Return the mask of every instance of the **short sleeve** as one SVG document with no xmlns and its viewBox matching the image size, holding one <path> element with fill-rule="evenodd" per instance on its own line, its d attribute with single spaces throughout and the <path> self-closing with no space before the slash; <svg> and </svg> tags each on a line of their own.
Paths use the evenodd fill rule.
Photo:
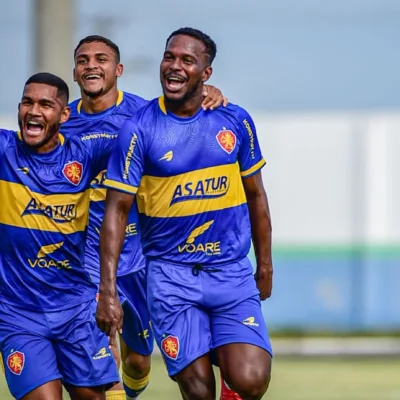
<svg viewBox="0 0 400 400">
<path fill-rule="evenodd" d="M 265 161 L 262 155 L 257 136 L 255 125 L 250 115 L 244 109 L 240 109 L 239 115 L 240 117 L 240 132 L 241 138 L 238 159 L 242 178 L 246 178 L 255 174 L 265 165 Z"/>
<path fill-rule="evenodd" d="M 11 137 L 11 135 L 16 135 L 16 133 L 15 132 L 3 129 L 0 129 L 0 157 L 5 153 L 7 146 Z"/>
<path fill-rule="evenodd" d="M 119 132 L 115 147 L 113 150 L 108 164 L 104 186 L 130 194 L 136 194 L 143 174 L 145 154 L 145 148 L 144 135 L 141 134 L 141 130 L 136 121 L 132 119 L 125 121 Z"/>
</svg>

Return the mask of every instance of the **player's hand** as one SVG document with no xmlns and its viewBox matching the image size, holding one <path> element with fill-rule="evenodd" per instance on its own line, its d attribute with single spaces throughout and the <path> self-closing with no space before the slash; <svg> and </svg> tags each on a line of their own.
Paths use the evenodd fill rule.
<svg viewBox="0 0 400 400">
<path fill-rule="evenodd" d="M 111 294 L 106 292 L 105 293 L 100 290 L 96 313 L 96 321 L 99 328 L 107 335 L 109 339 L 109 343 L 110 347 L 117 345 L 116 340 L 116 333 L 118 332 L 122 334 L 123 311 L 119 300 L 118 295 Z"/>
<path fill-rule="evenodd" d="M 226 107 L 229 101 L 228 100 L 222 93 L 219 89 L 213 86 L 209 85 L 204 85 L 203 93 L 204 99 L 202 104 L 202 108 L 205 110 L 209 109 L 212 110 L 218 107 L 219 107 L 222 103 L 224 107 Z"/>
<path fill-rule="evenodd" d="M 272 265 L 273 264 L 265 266 L 259 267 L 258 266 L 255 274 L 255 278 L 257 286 L 260 292 L 260 296 L 261 300 L 264 300 L 270 297 L 272 292 L 273 270 Z"/>
</svg>

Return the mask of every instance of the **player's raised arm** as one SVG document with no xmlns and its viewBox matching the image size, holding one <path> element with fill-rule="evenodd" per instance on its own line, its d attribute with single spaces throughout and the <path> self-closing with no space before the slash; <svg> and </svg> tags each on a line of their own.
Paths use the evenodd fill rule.
<svg viewBox="0 0 400 400">
<path fill-rule="evenodd" d="M 96 317 L 99 328 L 105 332 L 110 338 L 110 346 L 115 342 L 116 332 L 122 330 L 122 310 L 119 301 L 116 286 L 116 273 L 122 246 L 125 236 L 125 229 L 129 211 L 140 182 L 143 170 L 143 163 L 144 145 L 139 137 L 136 124 L 129 119 L 122 127 L 118 135 L 115 147 L 110 158 L 104 183 L 108 190 L 106 199 L 105 214 L 100 234 L 100 282 L 99 299 Z"/>
<path fill-rule="evenodd" d="M 239 160 L 244 188 L 246 195 L 250 218 L 253 244 L 254 245 L 257 267 L 255 277 L 262 301 L 263 300 L 270 297 L 272 289 L 272 278 L 273 272 L 271 248 L 271 235 L 272 231 L 271 220 L 267 196 L 263 184 L 261 170 L 265 163 L 261 153 L 254 124 L 251 118 L 247 112 L 242 112 L 241 130 L 242 138 L 239 153 Z"/>
</svg>

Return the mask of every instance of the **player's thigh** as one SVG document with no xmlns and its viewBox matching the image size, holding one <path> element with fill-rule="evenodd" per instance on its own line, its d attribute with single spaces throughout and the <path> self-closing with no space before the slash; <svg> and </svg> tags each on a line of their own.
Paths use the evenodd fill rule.
<svg viewBox="0 0 400 400">
<path fill-rule="evenodd" d="M 97 387 L 80 387 L 68 385 L 66 385 L 67 390 L 70 396 L 71 400 L 105 400 L 106 398 L 105 393 L 105 389 L 103 386 Z"/>
<path fill-rule="evenodd" d="M 178 383 L 182 395 L 185 400 L 195 399 L 210 400 L 215 399 L 216 392 L 215 377 L 213 371 L 212 364 L 208 353 L 195 360 L 172 378 Z"/>
<path fill-rule="evenodd" d="M 123 309 L 124 313 L 122 338 L 125 345 L 123 351 L 133 352 L 143 356 L 148 356 L 152 354 L 154 346 L 154 336 L 150 324 L 150 319 L 147 302 L 147 280 L 145 268 L 133 273 L 119 277 L 117 281 Z"/>
<path fill-rule="evenodd" d="M 0 336 L 1 350 L 4 366 L 4 371 L 7 383 L 10 391 L 15 398 L 19 399 L 31 393 L 34 398 L 38 398 L 37 393 L 43 393 L 42 386 L 54 381 L 56 382 L 48 385 L 52 393 L 56 393 L 53 387 L 61 387 L 60 381 L 61 375 L 58 369 L 56 355 L 53 345 L 50 341 L 41 336 L 23 329 L 5 323 L 0 321 Z"/>
<path fill-rule="evenodd" d="M 224 379 L 233 389 L 244 397 L 244 394 L 257 393 L 260 397 L 264 394 L 268 387 L 271 375 L 271 356 L 269 352 L 262 348 L 252 344 L 242 343 L 232 343 L 216 348 L 219 366 Z"/>
<path fill-rule="evenodd" d="M 46 383 L 37 388 L 30 392 L 25 396 L 23 396 L 21 400 L 62 400 L 62 386 L 61 379 L 57 379 Z"/>
<path fill-rule="evenodd" d="M 211 344 L 210 321 L 207 312 L 201 307 L 202 293 L 201 277 L 192 275 L 191 268 L 166 264 L 161 261 L 153 261 L 148 264 L 148 303 L 154 335 L 165 361 L 169 375 L 173 376 L 181 371 L 195 360 L 209 352 Z"/>
<path fill-rule="evenodd" d="M 216 310 L 211 315 L 212 348 L 216 348 L 226 344 L 237 343 L 249 343 L 260 347 L 270 353 L 272 352 L 269 336 L 265 321 L 262 312 L 260 298 L 256 295 L 241 301 L 228 308 Z"/>
<path fill-rule="evenodd" d="M 256 295 L 239 303 L 229 309 L 213 314 L 211 326 L 213 341 L 213 348 L 215 348 L 217 353 L 218 363 L 225 380 L 237 391 L 239 385 L 243 385 L 248 388 L 255 387 L 261 388 L 267 387 L 269 382 L 271 369 L 271 359 L 272 351 L 267 329 L 262 313 L 260 300 Z"/>
<path fill-rule="evenodd" d="M 68 325 L 68 331 L 64 332 L 62 336 L 55 344 L 55 348 L 60 371 L 63 376 L 63 381 L 70 387 L 94 388 L 103 387 L 107 388 L 119 381 L 119 376 L 115 360 L 109 347 L 108 338 L 98 329 L 95 319 L 96 301 L 94 300 L 78 307 L 74 310 L 69 311 L 71 320 Z"/>
</svg>

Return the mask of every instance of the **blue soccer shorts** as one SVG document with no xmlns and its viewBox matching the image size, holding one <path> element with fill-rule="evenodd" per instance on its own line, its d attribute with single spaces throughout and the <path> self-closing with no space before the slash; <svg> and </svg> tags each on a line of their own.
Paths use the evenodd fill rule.
<svg viewBox="0 0 400 400">
<path fill-rule="evenodd" d="M 148 260 L 148 303 L 153 329 L 157 343 L 164 357 L 169 376 L 174 376 L 198 358 L 214 349 L 227 344 L 236 343 L 245 343 L 255 345 L 267 351 L 272 355 L 272 351 L 266 325 L 262 314 L 259 294 L 254 277 L 252 265 L 248 258 L 218 267 L 192 267 L 174 264 L 159 260 Z"/>
<path fill-rule="evenodd" d="M 146 268 L 144 267 L 139 270 L 122 276 L 117 276 L 117 286 L 120 300 L 124 313 L 122 338 L 127 346 L 136 353 L 146 356 L 152 354 L 154 347 L 154 336 L 150 325 L 150 321 L 147 303 L 147 287 Z M 90 272 L 92 281 L 99 287 L 100 281 L 100 271 L 91 268 Z"/>
<path fill-rule="evenodd" d="M 108 339 L 98 328 L 95 321 L 96 301 L 94 300 L 69 309 L 43 313 L 24 310 L 0 302 L 0 350 L 2 355 L 7 383 L 10 391 L 15 398 L 19 399 L 38 387 L 52 380 L 62 379 L 64 384 L 81 387 L 108 386 L 119 381 L 119 377 L 116 364 L 108 346 Z"/>
<path fill-rule="evenodd" d="M 117 283 L 120 300 L 124 311 L 123 322 L 123 329 L 122 338 L 127 346 L 136 353 L 147 356 L 152 354 L 154 346 L 154 336 L 150 324 L 150 320 L 147 303 L 147 281 L 146 267 L 129 274 L 117 277 Z"/>
</svg>

